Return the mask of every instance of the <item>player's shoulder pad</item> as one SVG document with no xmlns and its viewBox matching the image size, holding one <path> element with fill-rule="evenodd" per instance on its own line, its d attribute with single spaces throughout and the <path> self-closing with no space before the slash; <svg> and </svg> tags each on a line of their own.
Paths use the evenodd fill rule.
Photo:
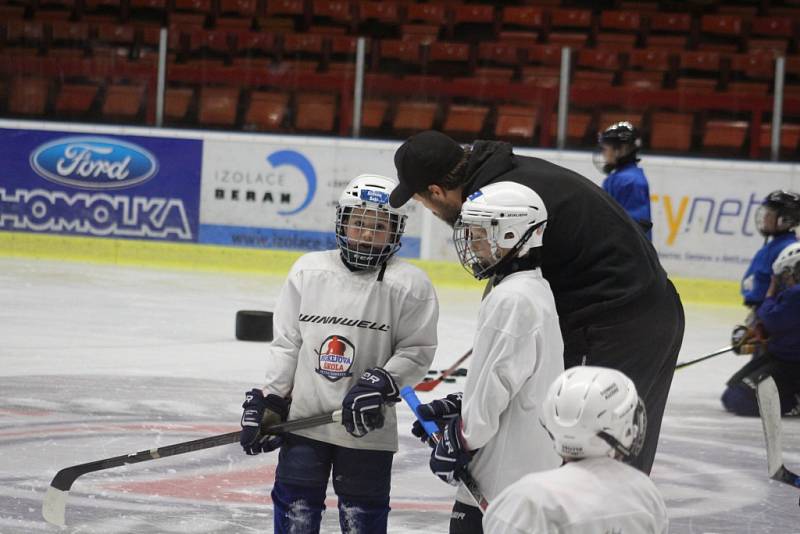
<svg viewBox="0 0 800 534">
<path fill-rule="evenodd" d="M 408 262 L 392 256 L 387 264 L 383 279 L 384 282 L 404 289 L 408 293 L 419 299 L 424 299 L 435 297 L 433 285 L 427 273 L 422 269 Z"/>
</svg>

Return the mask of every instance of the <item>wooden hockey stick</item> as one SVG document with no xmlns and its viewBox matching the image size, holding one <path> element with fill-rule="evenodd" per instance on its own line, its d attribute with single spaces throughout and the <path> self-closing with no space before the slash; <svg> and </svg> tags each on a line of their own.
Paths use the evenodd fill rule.
<svg viewBox="0 0 800 534">
<path fill-rule="evenodd" d="M 756 387 L 756 395 L 764 433 L 767 450 L 768 472 L 769 478 L 800 488 L 800 477 L 785 467 L 782 455 L 782 440 L 781 411 L 779 393 L 774 380 L 771 376 L 767 376 L 764 380 L 760 381 Z"/>
<path fill-rule="evenodd" d="M 711 358 L 728 352 L 733 350 L 733 346 L 728 346 L 723 348 L 704 356 L 686 362 L 678 363 L 674 369 L 677 370 Z"/>
<path fill-rule="evenodd" d="M 446 378 L 455 372 L 472 353 L 472 349 L 469 349 L 466 353 L 459 358 L 456 362 L 443 372 L 435 379 L 421 382 L 414 386 L 414 390 L 419 391 L 431 391 L 441 383 Z"/>
<path fill-rule="evenodd" d="M 88 473 L 112 468 L 205 449 L 239 442 L 241 430 L 180 443 L 68 467 L 58 471 L 49 486 L 42 505 L 42 514 L 45 520 L 54 525 L 65 526 L 65 507 L 69 490 L 77 478 Z M 330 413 L 279 423 L 263 429 L 264 434 L 279 434 L 341 421 L 341 410 Z"/>
<path fill-rule="evenodd" d="M 413 389 L 408 386 L 401 389 L 401 396 L 406 402 L 431 439 L 437 444 L 440 439 L 440 432 L 438 426 L 432 421 L 426 420 L 420 417 L 417 411 L 420 402 Z M 480 490 L 477 482 L 466 469 L 461 475 L 461 482 L 471 496 L 482 512 L 485 512 L 489 504 L 487 500 Z"/>
</svg>

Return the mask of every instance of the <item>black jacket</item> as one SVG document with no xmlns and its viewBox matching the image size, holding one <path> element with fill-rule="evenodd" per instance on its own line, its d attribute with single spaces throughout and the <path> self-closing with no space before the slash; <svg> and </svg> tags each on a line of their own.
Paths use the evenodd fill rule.
<svg viewBox="0 0 800 534">
<path fill-rule="evenodd" d="M 608 321 L 614 310 L 620 310 L 650 295 L 661 292 L 666 286 L 666 274 L 660 264 L 655 250 L 641 229 L 615 200 L 591 181 L 572 171 L 541 159 L 514 155 L 509 144 L 491 141 L 476 141 L 467 168 L 468 183 L 464 192 L 464 198 L 487 184 L 504 181 L 518 182 L 535 190 L 543 200 L 548 213 L 548 221 L 543 238 L 542 270 L 553 291 L 563 331 L 593 322 L 597 319 Z"/>
</svg>

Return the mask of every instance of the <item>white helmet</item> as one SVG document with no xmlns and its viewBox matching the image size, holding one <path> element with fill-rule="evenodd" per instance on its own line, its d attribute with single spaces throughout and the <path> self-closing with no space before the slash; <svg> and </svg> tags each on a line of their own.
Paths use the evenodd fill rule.
<svg viewBox="0 0 800 534">
<path fill-rule="evenodd" d="M 626 457 L 636 457 L 641 450 L 646 430 L 646 417 L 644 407 L 631 380 L 621 372 L 610 368 L 587 366 L 579 366 L 564 371 L 550 386 L 542 408 L 542 423 L 554 441 L 556 452 L 564 458 L 614 457 L 617 452 Z"/>
<path fill-rule="evenodd" d="M 547 214 L 543 200 L 535 191 L 523 185 L 513 182 L 500 182 L 490 184 L 471 194 L 463 204 L 459 218 L 454 226 L 454 241 L 457 253 L 462 264 L 476 279 L 483 279 L 493 275 L 502 259 L 524 256 L 532 248 L 541 247 Z"/>
<path fill-rule="evenodd" d="M 400 240 L 403 234 L 407 216 L 404 208 L 392 208 L 389 203 L 389 195 L 397 185 L 397 181 L 384 176 L 369 174 L 363 174 L 355 178 L 346 186 L 339 199 L 336 220 L 336 239 L 343 261 L 354 270 L 366 270 L 375 268 L 385 263 L 401 246 Z"/>
<path fill-rule="evenodd" d="M 780 253 L 772 265 L 773 273 L 777 276 L 787 270 L 791 271 L 794 277 L 799 278 L 795 275 L 800 275 L 800 242 L 795 242 L 785 247 Z"/>
</svg>

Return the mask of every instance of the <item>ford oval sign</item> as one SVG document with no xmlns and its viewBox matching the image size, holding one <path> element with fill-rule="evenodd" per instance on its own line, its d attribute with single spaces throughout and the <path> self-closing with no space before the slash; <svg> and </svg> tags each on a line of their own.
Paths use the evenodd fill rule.
<svg viewBox="0 0 800 534">
<path fill-rule="evenodd" d="M 41 145 L 30 154 L 30 165 L 37 174 L 51 182 L 83 189 L 104 190 L 126 188 L 141 184 L 152 178 L 158 170 L 157 160 L 150 152 L 134 144 L 114 139 L 102 137 L 81 136 L 61 138 Z"/>
</svg>

